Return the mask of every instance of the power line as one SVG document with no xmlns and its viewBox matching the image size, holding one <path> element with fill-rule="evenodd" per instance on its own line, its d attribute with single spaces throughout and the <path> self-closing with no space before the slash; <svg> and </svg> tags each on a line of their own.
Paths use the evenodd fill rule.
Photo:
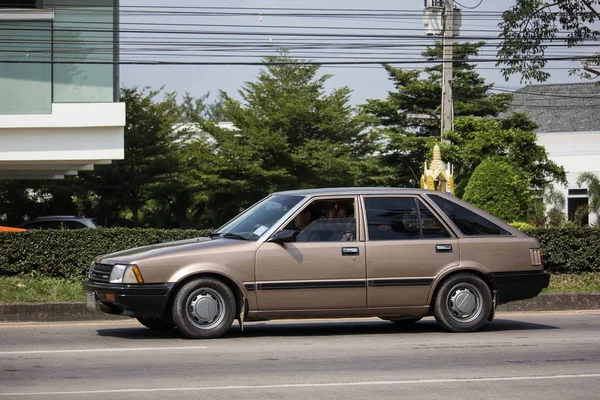
<svg viewBox="0 0 600 400">
<path fill-rule="evenodd" d="M 482 4 L 483 0 L 480 0 L 478 4 L 476 6 L 472 7 L 465 6 L 460 3 L 459 2 L 455 0 L 455 3 L 462 7 L 466 9 L 475 9 L 477 8 Z"/>
</svg>

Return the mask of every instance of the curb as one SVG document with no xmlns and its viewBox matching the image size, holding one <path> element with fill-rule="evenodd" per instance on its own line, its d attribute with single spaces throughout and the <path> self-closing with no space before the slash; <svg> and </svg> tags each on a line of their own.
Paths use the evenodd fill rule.
<svg viewBox="0 0 600 400">
<path fill-rule="evenodd" d="M 126 317 L 107 314 L 97 311 L 87 309 L 85 303 L 0 303 L 0 322 L 22 322 L 35 321 L 40 322 L 63 321 L 98 320 L 112 320 L 121 319 Z M 600 310 L 600 293 L 553 293 L 549 294 L 542 294 L 532 299 L 513 302 L 497 307 L 497 312 L 526 311 L 555 311 L 578 310 Z"/>
</svg>

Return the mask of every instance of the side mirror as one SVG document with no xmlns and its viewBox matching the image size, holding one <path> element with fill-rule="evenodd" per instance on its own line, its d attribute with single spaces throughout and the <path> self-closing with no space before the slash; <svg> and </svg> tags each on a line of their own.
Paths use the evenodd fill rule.
<svg viewBox="0 0 600 400">
<path fill-rule="evenodd" d="M 294 241 L 297 234 L 297 232 L 293 230 L 281 230 L 272 235 L 267 241 L 267 242 L 271 242 L 281 244 L 288 242 L 292 242 Z"/>
</svg>

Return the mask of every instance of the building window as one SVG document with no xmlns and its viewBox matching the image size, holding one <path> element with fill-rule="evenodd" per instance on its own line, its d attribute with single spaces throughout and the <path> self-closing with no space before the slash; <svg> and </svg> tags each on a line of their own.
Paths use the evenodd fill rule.
<svg viewBox="0 0 600 400">
<path fill-rule="evenodd" d="M 585 225 L 589 225 L 589 215 L 587 211 L 587 207 L 589 201 L 587 193 L 587 189 L 569 189 L 568 191 L 567 208 L 568 220 L 573 222 L 577 221 Z"/>
</svg>

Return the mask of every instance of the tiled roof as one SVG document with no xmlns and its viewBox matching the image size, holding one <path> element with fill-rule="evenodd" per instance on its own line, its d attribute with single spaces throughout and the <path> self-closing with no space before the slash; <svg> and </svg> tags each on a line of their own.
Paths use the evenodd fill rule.
<svg viewBox="0 0 600 400">
<path fill-rule="evenodd" d="M 571 84 L 551 84 L 529 85 L 517 90 L 508 113 L 519 112 L 525 113 L 541 127 L 535 132 L 565 132 L 588 131 L 600 131 L 600 85 L 596 83 L 575 83 Z"/>
</svg>

